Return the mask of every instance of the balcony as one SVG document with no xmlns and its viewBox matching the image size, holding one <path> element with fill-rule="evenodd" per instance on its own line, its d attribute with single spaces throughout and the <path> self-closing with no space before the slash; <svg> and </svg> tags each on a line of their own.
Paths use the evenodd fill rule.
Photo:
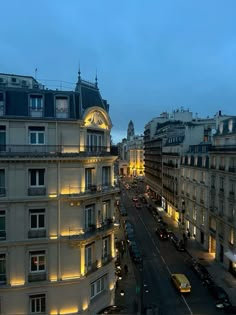
<svg viewBox="0 0 236 315">
<path fill-rule="evenodd" d="M 63 188 L 62 191 L 61 196 L 64 197 L 71 199 L 75 198 L 77 199 L 87 197 L 85 196 L 91 197 L 91 195 L 97 195 L 101 196 L 108 193 L 118 193 L 120 192 L 120 188 L 116 186 L 108 185 L 91 185 L 87 187 L 83 186 L 70 186 L 70 184 L 68 188 Z"/>
<path fill-rule="evenodd" d="M 37 273 L 32 273 L 28 275 L 28 281 L 31 282 L 45 281 L 47 277 L 47 276 L 46 272 L 39 272 Z"/>
<path fill-rule="evenodd" d="M 66 157 L 79 156 L 83 157 L 92 156 L 107 156 L 114 155 L 111 146 L 93 146 L 67 145 L 5 145 L 0 148 L 0 158 L 3 157 L 34 157 L 44 156 L 45 157 Z"/>
<path fill-rule="evenodd" d="M 34 230 L 29 230 L 28 233 L 28 238 L 45 238 L 46 236 L 46 229 L 36 229 Z"/>
<path fill-rule="evenodd" d="M 7 284 L 6 283 L 7 278 L 5 274 L 0 274 L 0 286 L 3 285 Z"/>
<path fill-rule="evenodd" d="M 4 187 L 0 187 L 0 197 L 5 197 L 6 195 L 6 188 Z"/>
<path fill-rule="evenodd" d="M 212 169 L 216 169 L 216 165 L 213 164 L 209 167 Z"/>
<path fill-rule="evenodd" d="M 225 170 L 225 166 L 224 165 L 220 165 L 219 167 L 219 171 L 220 170 L 224 171 Z"/>
<path fill-rule="evenodd" d="M 4 230 L 0 230 L 0 242 L 2 240 L 6 240 L 6 231 Z"/>
<path fill-rule="evenodd" d="M 44 187 L 31 187 L 29 188 L 28 189 L 28 196 L 45 196 L 46 194 L 46 188 Z"/>
<path fill-rule="evenodd" d="M 89 227 L 85 229 L 79 228 L 78 229 L 74 228 L 69 228 L 69 240 L 72 241 L 82 241 L 88 239 L 88 238 L 97 236 L 102 235 L 108 231 L 114 229 L 114 223 L 112 219 L 107 219 L 106 221 L 102 223 L 100 227 L 96 227 L 96 225 L 94 224 L 90 225 Z"/>
<path fill-rule="evenodd" d="M 113 259 L 111 255 L 106 255 L 102 257 L 102 265 L 104 266 L 111 262 Z"/>
<path fill-rule="evenodd" d="M 92 273 L 93 272 L 95 272 L 98 268 L 98 264 L 97 260 L 94 262 L 90 262 L 92 263 L 85 264 L 85 272 L 86 276 Z"/>
</svg>

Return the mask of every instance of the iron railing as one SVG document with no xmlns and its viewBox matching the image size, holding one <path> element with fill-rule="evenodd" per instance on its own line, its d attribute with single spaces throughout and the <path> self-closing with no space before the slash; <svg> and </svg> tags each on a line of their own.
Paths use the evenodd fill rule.
<svg viewBox="0 0 236 315">
<path fill-rule="evenodd" d="M 112 147 L 108 146 L 92 146 L 70 145 L 32 145 L 0 145 L 0 157 L 29 156 L 60 156 L 64 157 L 69 156 L 78 156 L 76 155 L 85 156 L 97 156 L 116 155 Z"/>
</svg>

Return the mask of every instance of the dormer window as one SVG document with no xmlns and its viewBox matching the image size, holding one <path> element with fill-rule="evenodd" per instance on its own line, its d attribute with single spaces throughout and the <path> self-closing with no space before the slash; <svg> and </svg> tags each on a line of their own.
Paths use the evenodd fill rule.
<svg viewBox="0 0 236 315">
<path fill-rule="evenodd" d="M 223 132 L 223 126 L 224 128 L 223 122 L 221 122 L 219 128 L 220 133 L 222 134 Z"/>
<path fill-rule="evenodd" d="M 42 95 L 30 95 L 30 112 L 32 117 L 42 117 L 43 107 L 43 99 Z"/>
<path fill-rule="evenodd" d="M 0 92 L 0 116 L 3 116 L 4 114 L 4 96 L 3 92 Z"/>
<path fill-rule="evenodd" d="M 56 117 L 59 118 L 68 118 L 69 108 L 69 101 L 67 96 L 56 96 L 56 101 L 55 99 L 56 107 Z"/>
<path fill-rule="evenodd" d="M 229 132 L 232 132 L 233 128 L 233 121 L 231 118 L 228 123 L 228 128 Z"/>
</svg>

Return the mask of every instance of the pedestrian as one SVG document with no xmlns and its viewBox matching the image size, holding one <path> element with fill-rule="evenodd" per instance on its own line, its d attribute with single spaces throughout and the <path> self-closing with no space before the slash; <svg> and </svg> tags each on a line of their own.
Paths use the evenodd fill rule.
<svg viewBox="0 0 236 315">
<path fill-rule="evenodd" d="M 190 239 L 190 235 L 191 237 L 190 232 L 191 231 L 188 231 L 188 235 L 187 233 L 189 239 Z"/>
</svg>

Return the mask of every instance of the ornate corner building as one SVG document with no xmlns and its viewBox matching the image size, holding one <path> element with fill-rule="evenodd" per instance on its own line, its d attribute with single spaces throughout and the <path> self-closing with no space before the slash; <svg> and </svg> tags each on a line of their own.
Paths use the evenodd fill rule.
<svg viewBox="0 0 236 315">
<path fill-rule="evenodd" d="M 81 80 L 80 72 L 75 91 L 48 90 L 33 77 L 5 74 L 0 74 L 0 308 L 2 314 L 94 314 L 104 307 L 113 303 L 115 279 L 114 264 L 115 252 L 114 248 L 115 212 L 120 190 L 114 184 L 114 163 L 117 157 L 111 153 L 110 136 L 112 125 L 109 115 L 109 106 L 101 96 L 96 82 L 92 83 Z"/>
</svg>

